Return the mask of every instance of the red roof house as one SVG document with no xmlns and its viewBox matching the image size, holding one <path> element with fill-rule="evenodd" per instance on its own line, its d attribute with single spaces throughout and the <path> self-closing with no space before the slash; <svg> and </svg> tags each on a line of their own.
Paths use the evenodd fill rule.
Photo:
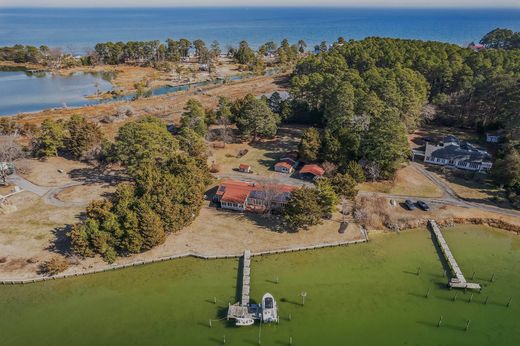
<svg viewBox="0 0 520 346">
<path fill-rule="evenodd" d="M 227 180 L 222 182 L 217 191 L 214 200 L 216 202 L 220 202 L 221 208 L 242 211 L 260 211 L 265 210 L 266 205 L 269 203 L 271 207 L 278 207 L 286 203 L 292 192 L 296 187 L 288 185 L 278 184 L 274 184 L 271 186 L 265 186 L 261 184 L 231 180 Z"/>
</svg>

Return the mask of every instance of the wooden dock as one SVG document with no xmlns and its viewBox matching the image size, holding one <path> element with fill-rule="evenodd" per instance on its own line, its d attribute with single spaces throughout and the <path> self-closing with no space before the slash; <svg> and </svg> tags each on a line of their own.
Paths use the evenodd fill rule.
<svg viewBox="0 0 520 346">
<path fill-rule="evenodd" d="M 251 254 L 250 250 L 245 250 L 243 258 L 243 265 L 242 276 L 241 305 L 244 306 L 248 306 L 250 301 L 250 270 L 251 258 Z"/>
<path fill-rule="evenodd" d="M 481 288 L 480 284 L 467 282 L 449 247 L 443 236 L 437 223 L 433 220 L 429 220 L 428 223 L 429 227 L 434 235 L 436 240 L 439 245 L 444 256 L 454 276 L 449 280 L 448 285 L 452 288 L 456 288 L 473 289 L 480 290 Z"/>
<path fill-rule="evenodd" d="M 257 318 L 257 314 L 256 309 L 252 309 L 249 305 L 250 305 L 250 288 L 251 280 L 250 282 L 251 264 L 251 250 L 245 250 L 243 255 L 242 272 L 241 301 L 231 305 L 231 303 L 228 307 L 227 319 L 246 318 Z"/>
</svg>

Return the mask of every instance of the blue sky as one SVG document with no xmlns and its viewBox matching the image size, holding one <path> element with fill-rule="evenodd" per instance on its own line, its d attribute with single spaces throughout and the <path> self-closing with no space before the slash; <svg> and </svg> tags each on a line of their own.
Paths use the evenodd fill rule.
<svg viewBox="0 0 520 346">
<path fill-rule="evenodd" d="M 0 7 L 22 7 L 27 6 L 50 7 L 156 7 L 177 7 L 181 6 L 185 7 L 202 6 L 339 6 L 362 7 L 466 7 L 472 8 L 479 7 L 491 7 L 520 8 L 520 0 L 324 0 L 320 1 L 310 0 L 195 0 L 87 0 L 0 0 Z"/>
</svg>

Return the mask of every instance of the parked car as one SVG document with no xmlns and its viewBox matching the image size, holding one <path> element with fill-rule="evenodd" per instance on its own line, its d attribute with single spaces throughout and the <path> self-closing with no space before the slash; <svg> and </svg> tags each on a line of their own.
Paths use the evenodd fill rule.
<svg viewBox="0 0 520 346">
<path fill-rule="evenodd" d="M 430 209 L 428 205 L 428 204 L 423 201 L 418 201 L 417 203 L 418 207 L 424 211 L 428 211 Z"/>
<path fill-rule="evenodd" d="M 414 205 L 413 201 L 409 200 L 406 200 L 404 203 L 406 207 L 408 210 L 412 210 L 416 209 L 415 205 Z"/>
</svg>

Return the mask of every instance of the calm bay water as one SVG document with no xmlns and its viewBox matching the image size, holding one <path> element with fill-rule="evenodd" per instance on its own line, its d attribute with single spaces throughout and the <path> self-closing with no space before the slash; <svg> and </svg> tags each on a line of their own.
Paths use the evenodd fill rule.
<svg viewBox="0 0 520 346">
<path fill-rule="evenodd" d="M 219 40 L 224 48 L 228 44 L 235 44 L 244 39 L 256 46 L 270 40 L 279 41 L 287 37 L 292 43 L 303 38 L 310 46 L 325 40 L 330 42 L 340 37 L 359 39 L 369 36 L 378 36 L 435 40 L 464 44 L 479 40 L 484 34 L 497 27 L 505 27 L 520 31 L 520 9 L 374 9 L 330 8 L 153 8 L 127 9 L 14 9 L 0 8 L 0 45 L 24 44 L 58 46 L 79 53 L 94 46 L 96 42 L 113 41 L 147 40 L 185 37 L 192 40 L 200 38 L 206 41 Z"/>
<path fill-rule="evenodd" d="M 46 72 L 38 72 L 34 73 L 22 71 L 4 71 L 0 73 L 0 115 L 13 114 L 21 112 L 29 112 L 38 111 L 43 109 L 68 106 L 72 107 L 98 103 L 97 100 L 87 98 L 87 96 L 95 95 L 98 92 L 103 92 L 111 90 L 112 86 L 109 80 L 110 76 L 102 74 L 80 73 L 75 73 L 68 76 L 63 76 Z"/>
<path fill-rule="evenodd" d="M 379 36 L 444 41 L 463 45 L 480 39 L 484 34 L 497 27 L 506 27 L 520 32 L 520 9 L 380 9 L 324 8 L 161 8 L 117 9 L 53 9 L 31 8 L 0 8 L 0 46 L 19 44 L 43 45 L 62 48 L 74 54 L 83 54 L 98 42 L 113 41 L 148 40 L 185 37 L 191 40 L 202 39 L 209 43 L 218 39 L 223 49 L 245 39 L 254 47 L 271 40 L 278 42 L 286 37 L 291 43 L 303 38 L 310 47 L 324 40 L 331 42 L 342 36 L 348 39 L 361 39 L 368 36 Z M 76 75 L 69 77 L 61 77 L 48 74 L 37 77 L 18 72 L 0 72 L 0 115 L 13 114 L 65 106 L 81 106 L 100 102 L 84 98 L 96 92 L 110 90 L 108 83 L 99 77 L 88 75 Z M 173 89 L 155 90 L 154 95 L 177 90 Z"/>
<path fill-rule="evenodd" d="M 520 239 L 517 235 L 472 225 L 442 230 L 464 273 L 470 278 L 475 270 L 475 280 L 484 286 L 481 293 L 459 291 L 455 301 L 456 290 L 447 290 L 442 266 L 429 234 L 426 230 L 376 236 L 367 244 L 272 256 L 255 257 L 252 263 L 251 298 L 258 301 L 266 291 L 272 293 L 277 300 L 281 319 L 279 324 L 237 328 L 222 319 L 229 302 L 236 302 L 238 260 L 198 260 L 189 258 L 80 277 L 21 286 L 0 286 L 0 346 L 37 345 L 112 345 L 222 345 L 225 336 L 227 345 L 258 345 L 259 334 L 263 345 L 288 345 L 292 336 L 295 345 L 520 345 L 520 271 Z M 307 291 L 305 305 L 301 306 L 300 291 Z M 436 325 L 442 314 L 443 322 L 440 328 Z M 465 331 L 467 320 L 472 320 L 469 330 Z M 421 274 L 415 274 L 420 265 Z M 495 281 L 489 280 L 495 274 Z M 213 319 L 211 329 L 209 319 Z"/>
</svg>

